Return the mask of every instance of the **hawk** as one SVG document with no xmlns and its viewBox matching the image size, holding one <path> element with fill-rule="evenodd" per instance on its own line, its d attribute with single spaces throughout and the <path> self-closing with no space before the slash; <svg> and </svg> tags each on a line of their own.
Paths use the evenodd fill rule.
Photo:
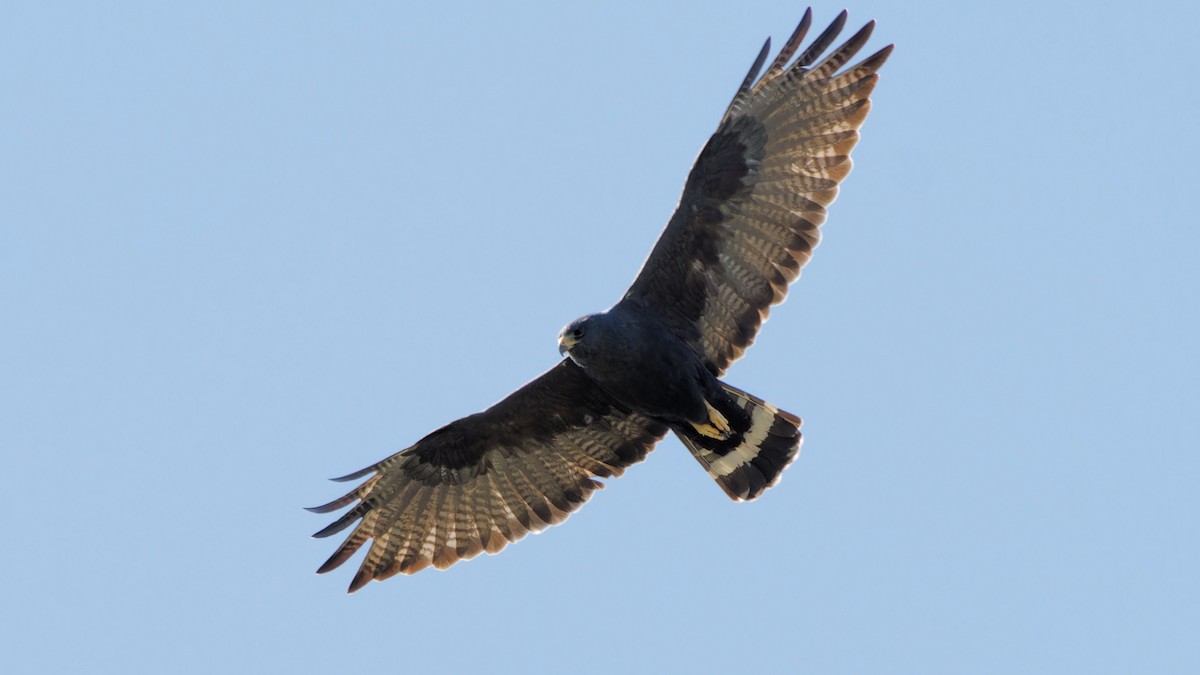
<svg viewBox="0 0 1200 675">
<path fill-rule="evenodd" d="M 780 302 L 819 242 L 819 227 L 851 167 L 850 152 L 858 140 L 880 69 L 893 49 L 890 44 L 855 65 L 843 68 L 869 40 L 873 21 L 826 55 L 847 21 L 845 11 L 801 52 L 812 19 L 811 8 L 773 61 L 762 71 L 771 46 L 767 40 L 712 136 L 697 157 L 674 214 L 627 292 L 611 309 L 572 321 L 558 335 L 561 362 L 491 407 L 437 429 L 412 446 L 338 481 L 367 479 L 343 497 L 310 510 L 321 514 L 352 507 L 314 537 L 326 537 L 354 527 L 318 573 L 338 568 L 369 541 L 371 546 L 348 588 L 352 593 L 369 582 L 433 567 L 443 569 L 484 552 L 493 554 L 526 535 L 563 521 L 603 485 L 598 479 L 620 476 L 627 467 L 641 460 L 672 430 L 727 495 L 734 500 L 753 500 L 774 484 L 799 452 L 801 419 L 718 379 L 752 342 L 770 307 Z"/>
</svg>

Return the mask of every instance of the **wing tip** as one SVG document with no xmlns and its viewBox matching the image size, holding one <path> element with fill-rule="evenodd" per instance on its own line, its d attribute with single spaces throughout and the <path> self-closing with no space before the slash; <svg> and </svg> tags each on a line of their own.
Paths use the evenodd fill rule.
<svg viewBox="0 0 1200 675">
<path fill-rule="evenodd" d="M 378 469 L 378 465 L 372 465 L 365 468 L 343 476 L 330 478 L 329 480 L 335 482 L 347 482 L 359 479 Z"/>
<path fill-rule="evenodd" d="M 363 588 L 366 585 L 375 578 L 367 570 L 359 568 L 348 587 L 347 594 L 352 594 Z"/>
<path fill-rule="evenodd" d="M 895 43 L 889 43 L 880 49 L 868 59 L 878 59 L 878 63 L 875 67 L 877 68 L 888 60 L 895 48 Z"/>
</svg>

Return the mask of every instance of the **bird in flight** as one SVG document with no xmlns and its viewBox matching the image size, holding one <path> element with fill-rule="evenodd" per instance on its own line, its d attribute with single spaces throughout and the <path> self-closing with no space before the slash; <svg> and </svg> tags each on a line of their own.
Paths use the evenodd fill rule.
<svg viewBox="0 0 1200 675">
<path fill-rule="evenodd" d="M 372 581 L 433 567 L 443 569 L 484 552 L 493 554 L 526 535 L 563 521 L 610 478 L 643 459 L 667 432 L 672 430 L 726 494 L 734 500 L 753 500 L 774 484 L 799 452 L 801 419 L 718 379 L 752 342 L 771 306 L 781 302 L 820 239 L 819 227 L 851 166 L 850 156 L 870 106 L 869 98 L 892 44 L 844 69 L 870 38 L 873 21 L 826 55 L 846 24 L 846 11 L 801 51 L 812 21 L 811 8 L 773 61 L 762 71 L 771 47 L 768 39 L 713 134 L 696 159 L 674 214 L 629 289 L 611 309 L 571 321 L 558 335 L 561 362 L 491 407 L 437 429 L 412 446 L 338 481 L 366 480 L 342 497 L 310 511 L 322 513 L 353 507 L 313 536 L 321 538 L 354 528 L 318 572 L 325 573 L 342 565 L 369 541 L 370 547 L 348 589 L 352 593 Z"/>
</svg>

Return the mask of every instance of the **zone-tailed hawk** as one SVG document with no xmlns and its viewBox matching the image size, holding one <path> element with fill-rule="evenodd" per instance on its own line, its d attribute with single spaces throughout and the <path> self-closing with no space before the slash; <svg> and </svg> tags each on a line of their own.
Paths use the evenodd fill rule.
<svg viewBox="0 0 1200 675">
<path fill-rule="evenodd" d="M 718 484 L 733 500 L 753 500 L 774 483 L 799 452 L 801 419 L 716 379 L 752 342 L 770 307 L 780 302 L 819 242 L 819 227 L 852 165 L 849 155 L 870 107 L 869 97 L 892 45 L 843 70 L 869 39 L 874 21 L 825 56 L 846 22 L 845 11 L 803 51 L 799 50 L 811 23 L 811 9 L 760 78 L 771 43 L 767 41 L 691 171 L 677 209 L 629 290 L 613 308 L 572 321 L 558 335 L 563 361 L 490 408 L 444 426 L 404 450 L 340 480 L 367 479 L 348 494 L 312 511 L 323 513 L 354 506 L 315 537 L 327 537 L 355 525 L 348 537 L 318 571 L 324 573 L 341 565 L 370 540 L 374 541 L 348 589 L 353 592 L 372 580 L 432 567 L 443 568 L 483 552 L 495 553 L 528 533 L 561 522 L 603 485 L 596 478 L 614 477 L 644 458 L 669 429 L 675 433 Z"/>
</svg>

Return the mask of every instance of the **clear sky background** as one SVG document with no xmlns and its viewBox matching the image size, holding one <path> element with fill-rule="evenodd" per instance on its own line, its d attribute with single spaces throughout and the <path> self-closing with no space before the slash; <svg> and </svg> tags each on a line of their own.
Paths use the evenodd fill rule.
<svg viewBox="0 0 1200 675">
<path fill-rule="evenodd" d="M 301 510 L 338 496 L 345 486 L 325 482 L 406 447 L 437 426 L 487 406 L 556 362 L 555 334 L 570 318 L 607 307 L 625 290 L 672 210 L 689 167 L 766 36 L 785 39 L 803 12 L 802 2 L 459 3 L 416 7 L 393 3 L 8 3 L 0 17 L 0 485 L 3 540 L 0 653 L 5 672 L 450 672 L 1179 673 L 1200 671 L 1199 361 L 1197 3 L 854 2 L 849 23 L 880 20 L 870 49 L 897 43 L 821 249 L 728 380 L 806 418 L 804 455 L 758 503 L 732 504 L 674 438 L 609 486 L 566 524 L 520 542 L 501 554 L 344 593 L 357 562 L 324 577 L 313 574 L 337 542 L 308 537 L 330 520 Z M 822 28 L 843 4 L 815 7 Z"/>
</svg>

